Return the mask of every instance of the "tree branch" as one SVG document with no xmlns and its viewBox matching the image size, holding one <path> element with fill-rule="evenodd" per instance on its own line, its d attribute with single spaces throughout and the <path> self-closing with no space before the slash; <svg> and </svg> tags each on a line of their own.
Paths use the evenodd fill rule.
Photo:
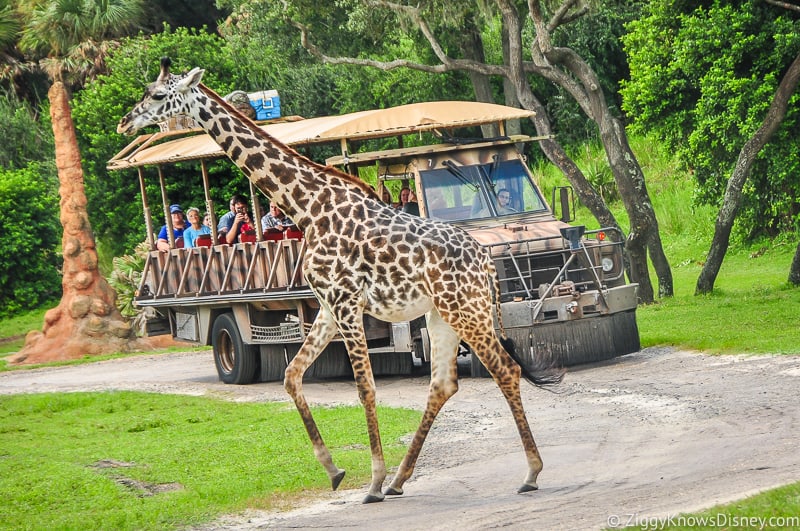
<svg viewBox="0 0 800 531">
<path fill-rule="evenodd" d="M 584 3 L 577 7 L 576 11 L 569 13 L 570 9 L 581 0 L 565 0 L 556 11 L 546 27 L 550 33 L 560 26 L 567 24 L 585 15 L 588 11 L 588 6 Z"/>
<path fill-rule="evenodd" d="M 800 6 L 786 2 L 775 0 L 765 0 L 766 3 L 774 6 L 794 11 L 800 12 Z"/>
<path fill-rule="evenodd" d="M 473 71 L 486 75 L 492 75 L 507 76 L 506 68 L 498 65 L 493 65 L 465 59 L 453 59 L 447 55 L 417 8 L 379 0 L 369 3 L 375 6 L 401 10 L 407 13 L 420 28 L 441 63 L 437 65 L 428 65 L 404 59 L 397 59 L 390 61 L 380 61 L 369 59 L 346 57 L 332 57 L 325 54 L 316 47 L 311 41 L 308 27 L 294 20 L 288 21 L 301 31 L 301 45 L 315 57 L 328 64 L 347 64 L 373 67 L 385 71 L 403 67 L 430 73 L 440 73 L 463 70 Z"/>
</svg>

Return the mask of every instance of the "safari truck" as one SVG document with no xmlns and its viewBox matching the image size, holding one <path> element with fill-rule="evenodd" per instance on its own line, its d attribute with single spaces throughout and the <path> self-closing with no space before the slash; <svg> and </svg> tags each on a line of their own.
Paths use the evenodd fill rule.
<svg viewBox="0 0 800 531">
<path fill-rule="evenodd" d="M 539 139 L 523 135 L 505 136 L 506 121 L 529 118 L 529 111 L 491 104 L 447 101 L 414 104 L 329 117 L 259 123 L 268 133 L 301 152 L 309 146 L 334 144 L 340 154 L 323 161 L 376 184 L 376 189 L 410 187 L 416 199 L 402 206 L 404 211 L 458 225 L 492 251 L 499 276 L 503 326 L 526 364 L 545 359 L 565 366 L 597 361 L 637 351 L 640 347 L 636 321 L 637 285 L 625 282 L 621 238 L 610 229 L 589 230 L 568 224 L 574 207 L 570 188 L 553 189 L 550 199 L 560 212 L 558 219 L 528 169 L 521 147 Z M 266 233 L 257 232 L 232 246 L 222 242 L 216 230 L 217 201 L 227 208 L 227 198 L 210 198 L 208 163 L 225 155 L 207 134 L 191 128 L 141 135 L 107 163 L 110 170 L 138 170 L 150 249 L 134 304 L 150 312 L 149 334 L 170 333 L 175 339 L 211 346 L 220 380 L 235 384 L 279 380 L 308 333 L 320 305 L 301 274 L 305 243 L 302 232 Z M 153 218 L 144 186 L 154 167 L 161 188 L 163 215 L 171 229 L 165 182 L 171 166 L 178 162 L 199 163 L 212 230 L 211 238 L 192 248 L 184 248 L 174 240 L 168 253 L 155 250 Z M 365 316 L 365 328 L 375 375 L 406 374 L 425 369 L 430 361 L 430 345 L 424 317 L 410 322 L 387 323 Z M 342 341 L 334 340 L 306 374 L 314 379 L 352 374 Z M 500 134 L 493 138 L 458 138 L 459 131 L 492 124 Z M 396 147 L 363 152 L 364 140 L 396 139 Z M 471 357 L 472 375 L 486 374 L 481 364 L 463 344 L 459 353 Z M 252 210 L 260 220 L 262 198 L 251 185 Z"/>
</svg>

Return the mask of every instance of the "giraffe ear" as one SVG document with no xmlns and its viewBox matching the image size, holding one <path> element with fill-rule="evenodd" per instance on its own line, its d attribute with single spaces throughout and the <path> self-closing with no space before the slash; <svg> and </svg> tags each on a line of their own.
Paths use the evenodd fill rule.
<svg viewBox="0 0 800 531">
<path fill-rule="evenodd" d="M 171 62 L 170 58 L 165 56 L 166 57 L 162 57 L 160 64 L 160 73 L 157 81 L 163 82 L 169 79 Z"/>
<path fill-rule="evenodd" d="M 179 80 L 177 87 L 178 90 L 183 91 L 187 91 L 197 86 L 200 82 L 205 71 L 206 70 L 195 67 Z"/>
</svg>

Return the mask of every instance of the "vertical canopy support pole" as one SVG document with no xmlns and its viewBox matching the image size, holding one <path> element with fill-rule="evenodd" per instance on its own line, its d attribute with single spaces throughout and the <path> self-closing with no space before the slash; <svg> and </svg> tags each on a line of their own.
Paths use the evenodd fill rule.
<svg viewBox="0 0 800 531">
<path fill-rule="evenodd" d="M 140 191 L 142 199 L 144 219 L 146 228 L 146 241 L 150 250 L 155 250 L 154 230 L 152 220 L 152 218 L 146 192 L 143 167 L 139 166 L 137 169 L 138 173 L 140 187 Z"/>
<path fill-rule="evenodd" d="M 252 180 L 248 179 L 250 191 L 252 206 L 253 225 L 256 233 L 256 238 L 258 242 L 262 241 L 263 239 L 262 231 L 260 229 L 260 204 L 257 191 Z"/>
<path fill-rule="evenodd" d="M 162 199 L 163 210 L 166 222 L 167 230 L 167 235 L 170 247 L 175 248 L 175 240 L 173 227 L 169 208 L 170 206 L 167 198 L 165 181 L 162 166 L 158 164 L 158 170 L 160 187 Z"/>
<path fill-rule="evenodd" d="M 206 210 L 209 216 L 211 224 L 212 243 L 216 243 L 218 239 L 217 221 L 215 211 L 215 206 L 213 200 L 210 195 L 209 175 L 206 161 L 204 158 L 201 162 L 201 170 L 203 182 Z"/>
</svg>

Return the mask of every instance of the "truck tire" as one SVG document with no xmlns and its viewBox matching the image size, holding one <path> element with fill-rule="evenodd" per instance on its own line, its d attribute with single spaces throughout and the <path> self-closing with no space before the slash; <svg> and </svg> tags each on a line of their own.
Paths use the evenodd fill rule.
<svg viewBox="0 0 800 531">
<path fill-rule="evenodd" d="M 225 313 L 217 316 L 212 329 L 212 342 L 215 364 L 220 380 L 225 383 L 241 385 L 253 383 L 258 366 L 258 348 L 244 344 L 233 314 Z"/>
</svg>

